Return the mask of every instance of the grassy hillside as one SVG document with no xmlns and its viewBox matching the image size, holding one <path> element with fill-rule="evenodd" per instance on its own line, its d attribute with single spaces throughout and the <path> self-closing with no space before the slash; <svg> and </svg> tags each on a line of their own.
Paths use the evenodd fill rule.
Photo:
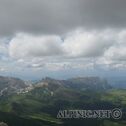
<svg viewBox="0 0 126 126">
<path fill-rule="evenodd" d="M 103 94 L 101 98 L 102 100 L 110 102 L 118 106 L 121 106 L 125 107 L 126 105 L 126 90 L 124 89 L 119 89 L 121 90 L 117 89 L 112 89 L 114 90 L 107 91 L 104 95 Z"/>
</svg>

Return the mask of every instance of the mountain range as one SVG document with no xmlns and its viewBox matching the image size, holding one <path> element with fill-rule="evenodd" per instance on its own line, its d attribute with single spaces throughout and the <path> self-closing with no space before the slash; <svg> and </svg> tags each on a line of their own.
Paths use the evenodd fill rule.
<svg viewBox="0 0 126 126">
<path fill-rule="evenodd" d="M 104 120 L 94 119 L 90 120 L 86 119 L 79 120 L 79 119 L 72 120 L 62 119 L 57 119 L 57 114 L 59 110 L 70 109 L 76 110 L 81 109 L 111 109 L 117 107 L 121 107 L 124 111 L 126 107 L 126 94 L 125 89 L 121 90 L 122 89 L 116 89 L 109 84 L 107 80 L 97 77 L 78 77 L 65 80 L 60 80 L 54 79 L 47 77 L 43 79 L 34 82 L 26 81 L 21 80 L 17 78 L 4 77 L 0 77 L 0 90 L 1 94 L 0 99 L 0 121 L 8 124 L 8 126 L 64 126 L 83 126 L 81 125 L 90 126 L 124 126 L 123 123 L 125 123 L 125 115 L 118 123 L 116 120 L 112 120 L 102 119 Z"/>
</svg>

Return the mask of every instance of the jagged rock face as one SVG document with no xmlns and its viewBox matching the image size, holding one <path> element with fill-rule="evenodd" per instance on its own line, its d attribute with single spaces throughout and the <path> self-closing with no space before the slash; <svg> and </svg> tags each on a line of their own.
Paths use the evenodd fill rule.
<svg viewBox="0 0 126 126">
<path fill-rule="evenodd" d="M 0 96 L 5 95 L 6 95 L 17 92 L 22 89 L 26 88 L 28 86 L 24 83 L 25 82 L 17 78 L 8 77 L 4 77 L 0 76 Z"/>
</svg>

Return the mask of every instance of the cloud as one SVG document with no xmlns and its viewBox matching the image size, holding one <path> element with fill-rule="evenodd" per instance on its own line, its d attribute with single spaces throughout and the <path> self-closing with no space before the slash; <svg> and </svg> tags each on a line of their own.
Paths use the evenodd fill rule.
<svg viewBox="0 0 126 126">
<path fill-rule="evenodd" d="M 66 35 L 64 39 L 62 41 L 62 36 L 49 35 L 47 36 L 34 36 L 26 34 L 17 34 L 17 36 L 10 41 L 9 48 L 9 53 L 11 57 L 20 59 L 27 58 L 37 58 L 53 57 L 57 56 L 61 57 L 70 58 L 87 57 L 87 58 L 91 57 L 95 57 L 102 56 L 107 49 L 113 44 L 114 38 L 113 39 L 111 35 L 109 35 L 110 31 L 106 30 L 107 31 L 98 32 L 94 31 L 90 32 L 83 31 L 81 30 L 77 30 Z"/>
<path fill-rule="evenodd" d="M 8 43 L 7 45 L 8 40 L 5 38 L 0 38 L 0 59 L 1 61 L 6 60 L 7 60 L 8 55 L 9 57 L 8 52 Z"/>
<path fill-rule="evenodd" d="M 126 27 L 126 9 L 125 4 L 126 6 L 126 1 L 124 0 L 52 0 L 54 1 L 46 0 L 27 0 L 23 1 L 19 0 L 0 0 L 0 35 L 3 36 L 9 36 L 14 34 L 18 32 L 24 32 L 36 34 L 63 34 L 73 30 L 79 27 L 82 27 L 91 30 L 91 29 L 118 28 L 122 28 L 122 29 Z"/>
<path fill-rule="evenodd" d="M 0 72 L 5 72 L 6 70 L 6 69 L 1 67 L 0 70 Z"/>
<path fill-rule="evenodd" d="M 60 37 L 53 35 L 55 36 L 48 36 L 34 37 L 30 35 L 20 34 L 19 34 L 14 38 L 12 39 L 9 45 L 9 53 L 11 57 L 19 59 L 26 58 L 38 57 L 49 56 L 55 56 L 55 55 L 57 56 L 61 54 L 62 54 L 61 42 L 62 42 L 60 38 Z"/>
<path fill-rule="evenodd" d="M 115 40 L 116 40 L 113 45 L 112 47 L 111 47 L 105 52 L 104 57 L 105 57 L 109 60 L 118 61 L 122 62 L 120 61 L 126 61 L 126 30 L 123 30 L 119 32 L 115 35 Z"/>
<path fill-rule="evenodd" d="M 87 32 L 82 30 L 80 31 L 77 30 L 77 31 L 71 33 L 67 35 L 66 39 L 64 41 L 63 46 L 67 53 L 68 51 L 68 54 L 66 55 L 73 57 L 86 57 L 90 58 L 91 57 L 95 57 L 102 56 L 107 49 L 112 45 L 113 45 L 114 41 L 114 39 L 112 35 L 111 36 L 112 31 L 107 30 L 101 31 L 93 31 Z"/>
<path fill-rule="evenodd" d="M 49 35 L 35 36 L 31 34 L 18 34 L 10 41 L 9 48 L 9 54 L 11 58 L 16 59 L 18 63 L 25 64 L 25 66 L 29 67 L 30 68 L 46 68 L 50 69 L 54 68 L 58 70 L 59 68 L 70 69 L 68 68 L 74 69 L 76 65 L 76 67 L 80 68 L 80 66 L 86 68 L 87 64 L 92 64 L 92 66 L 98 66 L 109 68 L 117 68 L 121 67 L 125 65 L 126 67 L 126 45 L 125 41 L 126 35 L 126 30 L 115 31 L 111 29 L 102 30 L 85 31 L 81 29 L 70 32 L 63 36 L 51 35 Z M 75 64 L 72 63 L 75 62 Z"/>
<path fill-rule="evenodd" d="M 112 60 L 122 61 L 126 61 L 126 47 L 124 46 L 114 46 L 110 48 L 105 54 L 106 57 Z"/>
<path fill-rule="evenodd" d="M 116 37 L 120 32 L 119 33 L 115 33 L 111 30 L 96 31 L 92 31 L 88 32 L 83 30 L 77 30 L 72 32 L 68 33 L 63 37 L 64 36 L 48 35 L 36 36 L 28 34 L 24 34 L 22 33 L 18 34 L 10 41 L 8 49 L 10 58 L 17 60 L 18 63 L 23 64 L 24 64 L 29 67 L 37 68 L 41 68 L 46 66 L 46 68 L 52 68 L 50 67 L 51 65 L 49 64 L 52 64 L 53 68 L 58 68 L 60 67 L 65 69 L 69 67 L 72 69 L 73 68 L 82 66 L 86 67 L 87 65 L 88 64 L 93 63 L 92 59 L 103 57 L 105 54 L 107 58 L 107 51 L 113 47 L 116 42 Z M 76 62 L 78 63 L 74 64 L 71 62 Z M 84 59 L 81 62 L 80 59 Z"/>
</svg>

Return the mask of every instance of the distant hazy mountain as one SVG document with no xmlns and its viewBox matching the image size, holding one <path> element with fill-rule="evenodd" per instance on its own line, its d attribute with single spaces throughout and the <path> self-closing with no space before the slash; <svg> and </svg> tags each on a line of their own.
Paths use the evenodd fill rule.
<svg viewBox="0 0 126 126">
<path fill-rule="evenodd" d="M 48 78 L 48 77 L 44 79 L 37 84 L 43 83 L 52 84 L 54 85 L 52 86 L 65 86 L 65 87 L 74 89 L 79 90 L 92 90 L 96 91 L 101 90 L 106 90 L 111 88 L 112 87 L 108 84 L 107 80 L 99 78 L 100 77 L 81 77 L 73 78 L 66 80 L 58 80 L 50 78 Z"/>
<path fill-rule="evenodd" d="M 9 94 L 18 92 L 19 91 L 27 87 L 27 86 L 24 81 L 21 80 L 17 78 L 7 77 L 0 76 L 0 96 Z"/>
<path fill-rule="evenodd" d="M 107 79 L 110 84 L 115 88 L 122 89 L 126 89 L 126 77 L 124 76 L 120 76 L 122 77 L 119 76 L 117 77 L 108 77 Z"/>
<path fill-rule="evenodd" d="M 97 90 L 95 91 L 102 90 L 106 90 L 111 88 L 112 87 L 108 84 L 107 80 L 99 78 L 100 77 L 81 77 L 79 78 L 75 78 L 67 80 L 68 81 L 68 85 L 73 88 L 83 90 Z"/>
</svg>

